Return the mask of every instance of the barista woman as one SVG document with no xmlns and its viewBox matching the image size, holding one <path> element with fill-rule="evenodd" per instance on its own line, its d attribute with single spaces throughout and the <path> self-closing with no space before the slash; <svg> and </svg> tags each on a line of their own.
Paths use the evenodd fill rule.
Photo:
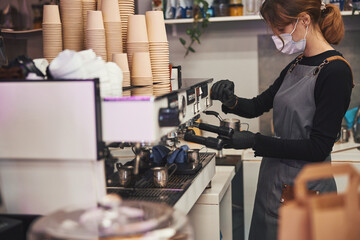
<svg viewBox="0 0 360 240">
<path fill-rule="evenodd" d="M 271 137 L 244 131 L 236 132 L 227 147 L 238 149 L 253 148 L 256 156 L 263 156 L 261 164 L 249 240 L 276 240 L 277 232 L 278 208 L 282 205 L 281 195 L 286 186 L 292 186 L 297 175 L 306 164 L 314 162 L 331 162 L 330 153 L 341 127 L 342 119 L 349 105 L 353 82 L 350 66 L 338 51 L 334 50 L 330 44 L 338 44 L 344 36 L 344 28 L 342 18 L 338 7 L 330 4 L 325 4 L 319 0 L 266 0 L 261 7 L 261 15 L 270 26 L 274 34 L 273 39 L 278 50 L 286 54 L 301 54 L 285 67 L 279 76 L 269 88 L 256 97 L 249 99 L 234 96 L 234 83 L 228 80 L 222 80 L 214 84 L 211 90 L 211 98 L 223 102 L 222 111 L 226 113 L 233 113 L 246 118 L 253 118 L 259 116 L 273 108 L 273 118 L 275 137 Z M 312 182 L 308 186 L 310 190 L 322 192 L 337 191 L 334 179 Z"/>
</svg>

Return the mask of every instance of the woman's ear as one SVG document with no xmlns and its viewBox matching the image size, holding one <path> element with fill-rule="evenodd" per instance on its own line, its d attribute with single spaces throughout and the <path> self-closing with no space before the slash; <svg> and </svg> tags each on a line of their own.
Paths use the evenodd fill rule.
<svg viewBox="0 0 360 240">
<path fill-rule="evenodd" d="M 304 25 L 305 26 L 309 26 L 311 23 L 311 18 L 309 14 L 305 13 L 301 13 L 299 17 L 300 21 L 300 23 Z"/>
</svg>

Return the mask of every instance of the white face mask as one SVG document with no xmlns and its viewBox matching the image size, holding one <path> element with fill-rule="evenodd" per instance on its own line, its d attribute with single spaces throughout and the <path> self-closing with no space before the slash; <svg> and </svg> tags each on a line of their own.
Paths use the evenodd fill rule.
<svg viewBox="0 0 360 240">
<path fill-rule="evenodd" d="M 280 37 L 275 35 L 271 36 L 278 50 L 286 54 L 292 54 L 302 52 L 304 52 L 306 44 L 306 37 L 308 30 L 308 26 L 306 26 L 306 30 L 304 38 L 296 42 L 292 40 L 292 35 L 296 29 L 299 19 L 297 19 L 297 21 L 291 33 L 280 34 Z"/>
</svg>

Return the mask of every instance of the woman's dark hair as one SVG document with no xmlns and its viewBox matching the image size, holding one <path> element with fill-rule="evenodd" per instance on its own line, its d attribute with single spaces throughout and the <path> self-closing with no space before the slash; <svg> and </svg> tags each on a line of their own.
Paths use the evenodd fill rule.
<svg viewBox="0 0 360 240">
<path fill-rule="evenodd" d="M 302 13 L 306 13 L 310 16 L 313 23 L 318 25 L 325 39 L 331 44 L 339 44 L 344 36 L 344 26 L 339 7 L 332 4 L 326 4 L 324 10 L 321 10 L 321 6 L 322 0 L 265 0 L 260 9 L 260 13 L 267 23 L 273 28 L 282 28 L 294 22 Z"/>
</svg>

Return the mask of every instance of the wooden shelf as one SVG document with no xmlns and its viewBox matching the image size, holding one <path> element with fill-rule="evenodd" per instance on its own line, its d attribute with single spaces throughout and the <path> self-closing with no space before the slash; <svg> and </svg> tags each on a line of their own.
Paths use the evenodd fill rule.
<svg viewBox="0 0 360 240">
<path fill-rule="evenodd" d="M 261 20 L 262 18 L 258 15 L 250 15 L 248 16 L 238 16 L 234 17 L 230 16 L 222 17 L 213 17 L 209 18 L 209 21 L 212 22 L 223 22 L 240 21 L 257 20 Z M 177 24 L 188 23 L 192 23 L 194 19 L 190 18 L 185 18 L 187 19 L 169 19 L 165 20 L 165 24 Z"/>
<path fill-rule="evenodd" d="M 262 20 L 262 17 L 259 15 L 249 15 L 245 16 L 240 16 L 234 17 L 230 16 L 224 17 L 215 17 L 209 18 L 209 21 L 212 22 L 222 22 L 241 21 L 261 20 Z M 194 19 L 190 18 L 185 18 L 187 19 L 169 19 L 165 20 L 165 24 L 170 24 L 168 25 L 177 24 L 192 23 Z M 343 11 L 342 10 L 341 15 L 346 16 L 350 16 L 352 15 L 352 11 Z M 354 13 L 356 14 L 354 15 L 360 15 L 358 14 Z"/>
</svg>

